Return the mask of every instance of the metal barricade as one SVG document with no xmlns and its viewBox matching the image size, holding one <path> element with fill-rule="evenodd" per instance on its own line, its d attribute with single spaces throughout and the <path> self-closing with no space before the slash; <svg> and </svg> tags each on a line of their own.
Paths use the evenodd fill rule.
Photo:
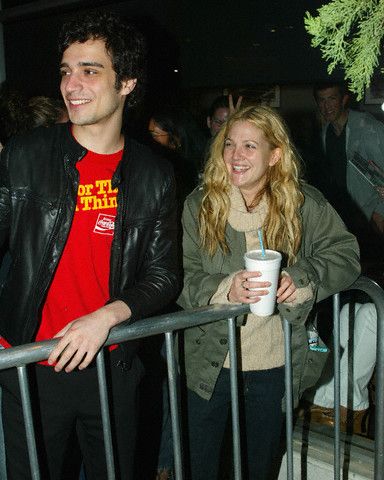
<svg viewBox="0 0 384 480">
<path fill-rule="evenodd" d="M 105 346 L 154 335 L 165 334 L 173 440 L 175 477 L 178 480 L 184 479 L 183 468 L 177 384 L 177 367 L 174 352 L 174 339 L 173 332 L 194 326 L 206 324 L 227 318 L 229 343 L 232 417 L 234 480 L 242 480 L 238 393 L 237 384 L 236 334 L 235 317 L 249 313 L 249 305 L 213 305 L 188 311 L 173 313 L 147 319 L 130 324 L 122 324 L 112 329 Z M 0 369 L 16 367 L 18 371 L 30 463 L 33 480 L 40 480 L 37 451 L 28 383 L 26 365 L 46 359 L 58 341 L 57 339 L 10 348 L 0 351 Z M 378 316 L 377 355 L 377 403 L 375 457 L 375 480 L 381 480 L 384 476 L 384 347 L 383 329 L 384 309 L 384 291 L 372 280 L 361 276 L 350 289 L 355 289 L 368 293 L 376 307 Z M 291 332 L 289 323 L 284 319 L 286 366 L 285 378 L 286 390 L 287 480 L 293 480 L 293 412 L 292 389 Z M 103 349 L 97 356 L 97 365 L 106 459 L 108 475 L 108 480 L 114 480 L 115 476 L 104 362 Z M 334 295 L 335 343 L 334 353 L 335 365 L 335 399 L 339 400 L 340 376 L 339 329 L 339 294 Z M 339 480 L 340 470 L 340 413 L 338 401 L 335 408 L 335 479 Z"/>
<path fill-rule="evenodd" d="M 365 277 L 360 277 L 348 290 L 357 290 L 366 293 L 375 305 L 377 314 L 377 334 L 376 373 L 376 405 L 375 428 L 375 459 L 374 480 L 382 480 L 384 477 L 384 336 L 384 291 L 377 283 L 370 279 Z M 340 434 L 340 320 L 339 316 L 340 310 L 340 294 L 333 295 L 333 318 L 334 322 L 333 335 L 334 382 L 335 435 L 334 436 L 334 480 L 340 480 L 341 461 Z"/>
</svg>

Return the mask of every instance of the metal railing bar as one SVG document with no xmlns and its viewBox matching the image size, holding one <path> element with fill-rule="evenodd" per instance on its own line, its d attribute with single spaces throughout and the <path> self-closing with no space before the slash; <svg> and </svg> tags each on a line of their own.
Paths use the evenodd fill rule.
<svg viewBox="0 0 384 480">
<path fill-rule="evenodd" d="M 112 329 L 105 344 L 105 346 L 164 333 L 167 332 L 184 329 L 193 326 L 207 324 L 231 316 L 235 317 L 249 313 L 249 305 L 209 305 L 211 306 L 197 308 L 192 311 L 184 311 L 153 317 L 147 319 L 139 320 L 133 323 L 124 322 Z M 38 362 L 47 359 L 54 347 L 59 341 L 58 339 L 50 340 L 26 344 L 21 346 L 16 346 L 11 349 L 5 349 L 0 351 L 0 369 L 22 366 L 23 364 Z"/>
<path fill-rule="evenodd" d="M 31 476 L 32 480 L 41 480 L 38 461 L 36 444 L 32 412 L 29 389 L 27 369 L 26 365 L 17 367 L 17 372 L 18 376 L 22 405 L 25 426 L 27 445 L 29 458 L 31 471 Z M 15 458 L 14 461 L 18 461 Z"/>
<path fill-rule="evenodd" d="M 334 480 L 340 480 L 340 294 L 338 293 L 333 296 L 333 340 L 334 343 L 333 348 L 334 376 L 334 433 L 335 431 L 334 440 Z"/>
<path fill-rule="evenodd" d="M 180 451 L 175 453 L 175 463 L 176 476 L 177 480 L 182 480 L 182 466 L 181 443 L 177 387 L 177 369 L 173 346 L 173 331 L 197 325 L 202 325 L 226 318 L 233 324 L 229 329 L 235 335 L 236 328 L 234 318 L 249 312 L 249 305 L 215 305 L 206 307 L 164 315 L 138 321 L 132 324 L 125 323 L 111 330 L 106 345 L 164 333 L 166 337 L 168 372 L 170 383 L 170 395 L 173 437 L 180 440 L 173 443 Z M 360 277 L 348 290 L 359 290 L 368 294 L 376 307 L 378 320 L 377 333 L 377 385 L 375 443 L 375 480 L 382 480 L 384 476 L 384 326 L 384 297 L 382 288 L 371 280 L 365 277 Z M 28 445 L 33 480 L 40 480 L 34 435 L 25 364 L 35 362 L 46 359 L 59 340 L 49 340 L 49 341 L 33 343 L 0 351 L 0 369 L 17 367 L 22 395 L 23 411 L 26 426 Z M 287 424 L 287 480 L 293 479 L 293 427 L 292 414 L 293 408 L 290 333 L 290 325 L 284 318 L 284 327 L 286 350 L 286 370 L 285 374 L 286 390 L 287 412 L 286 420 Z M 335 378 L 335 424 L 340 426 L 340 412 L 336 410 L 340 403 L 340 395 L 338 387 L 340 383 L 340 373 L 334 373 L 339 379 Z M 340 435 L 335 428 L 335 478 L 339 479 L 340 471 L 340 441 L 336 439 Z M 338 319 L 340 302 L 338 293 L 334 297 L 334 314 Z M 237 375 L 237 368 L 233 369 L 234 363 L 231 358 L 231 396 L 232 394 L 232 383 L 237 387 L 236 378 L 232 381 L 232 374 Z M 96 362 L 103 362 L 103 357 L 100 361 L 99 356 Z M 334 337 L 339 339 L 339 331 Z"/>
<path fill-rule="evenodd" d="M 285 318 L 283 320 L 285 351 L 285 374 L 286 406 L 286 446 L 287 468 L 287 480 L 293 480 L 294 476 L 293 465 L 293 393 L 292 370 L 291 334 L 291 327 L 289 323 Z"/>
<path fill-rule="evenodd" d="M 377 343 L 376 366 L 376 386 L 375 433 L 375 463 L 374 480 L 382 480 L 384 477 L 384 322 L 384 314 L 382 306 L 378 307 L 379 306 L 375 303 L 377 311 Z"/>
<path fill-rule="evenodd" d="M 375 455 L 374 480 L 382 480 L 384 477 L 384 298 L 382 288 L 374 281 L 366 277 L 362 276 L 347 290 L 360 290 L 366 293 L 371 299 L 375 305 L 377 313 L 377 342 L 376 365 L 376 390 L 375 429 Z"/>
<path fill-rule="evenodd" d="M 242 480 L 241 457 L 240 428 L 239 413 L 238 386 L 238 374 L 236 340 L 236 329 L 235 318 L 233 317 L 228 318 L 228 336 L 229 348 L 230 370 L 231 407 L 232 419 L 233 452 L 234 474 L 235 480 Z"/>
<path fill-rule="evenodd" d="M 106 461 L 108 480 L 116 480 L 115 471 L 113 450 L 110 419 L 108 395 L 105 371 L 105 365 L 104 348 L 98 354 L 96 358 L 97 372 L 101 411 L 103 430 L 104 442 Z"/>
<path fill-rule="evenodd" d="M 166 352 L 168 371 L 168 377 L 169 399 L 171 416 L 173 444 L 174 462 L 174 471 L 176 480 L 183 480 L 182 446 L 179 409 L 178 380 L 177 366 L 174 351 L 174 338 L 172 332 L 165 332 Z"/>
</svg>

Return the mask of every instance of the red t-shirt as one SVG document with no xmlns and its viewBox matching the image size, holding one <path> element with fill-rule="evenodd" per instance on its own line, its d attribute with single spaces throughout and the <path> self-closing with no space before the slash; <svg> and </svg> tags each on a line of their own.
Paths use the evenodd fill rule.
<svg viewBox="0 0 384 480">
<path fill-rule="evenodd" d="M 50 339 L 70 322 L 103 306 L 109 298 L 109 285 L 110 255 L 113 236 L 117 202 L 117 189 L 112 190 L 111 179 L 122 156 L 122 150 L 113 154 L 104 155 L 89 151 L 83 159 L 76 164 L 80 175 L 76 209 L 67 241 L 48 292 L 42 313 L 42 319 L 35 341 Z"/>
</svg>

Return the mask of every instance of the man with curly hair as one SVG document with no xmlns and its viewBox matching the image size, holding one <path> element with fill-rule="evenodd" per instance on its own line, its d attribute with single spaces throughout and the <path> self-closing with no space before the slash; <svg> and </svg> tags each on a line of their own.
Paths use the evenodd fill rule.
<svg viewBox="0 0 384 480">
<path fill-rule="evenodd" d="M 105 480 L 107 476 L 95 359 L 113 327 L 125 321 L 131 322 L 153 314 L 167 304 L 178 291 L 175 236 L 175 203 L 173 175 L 169 166 L 145 147 L 124 136 L 121 131 L 124 108 L 136 104 L 141 95 L 144 81 L 145 51 L 143 38 L 136 28 L 113 15 L 97 13 L 88 15 L 64 25 L 59 42 L 61 83 L 61 91 L 70 119 L 69 123 L 39 129 L 10 140 L 1 155 L 0 216 L 1 241 L 8 240 L 12 259 L 11 268 L 0 297 L 0 331 L 12 346 L 57 337 L 59 341 L 46 361 L 33 367 L 32 372 L 41 427 L 38 444 L 44 479 L 77 478 L 81 457 L 84 462 L 87 478 Z M 142 374 L 142 367 L 136 355 L 137 343 L 128 342 L 106 348 L 106 368 L 111 396 L 111 420 L 117 478 L 132 479 L 137 412 L 137 387 Z M 3 409 L 8 478 L 24 480 L 31 477 L 19 393 L 15 371 L 2 371 L 0 377 L 4 395 Z M 73 440 L 75 434 L 81 451 L 80 456 Z"/>
</svg>

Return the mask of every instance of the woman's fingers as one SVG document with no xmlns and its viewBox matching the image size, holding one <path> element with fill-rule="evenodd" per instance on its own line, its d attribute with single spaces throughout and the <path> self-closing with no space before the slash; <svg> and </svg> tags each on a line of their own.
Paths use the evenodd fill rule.
<svg viewBox="0 0 384 480">
<path fill-rule="evenodd" d="M 239 272 L 234 276 L 228 297 L 229 300 L 234 303 L 254 303 L 259 301 L 260 297 L 268 294 L 268 287 L 270 286 L 270 282 L 257 281 L 257 279 L 262 274 L 259 272 L 249 272 L 244 270 Z"/>
</svg>

